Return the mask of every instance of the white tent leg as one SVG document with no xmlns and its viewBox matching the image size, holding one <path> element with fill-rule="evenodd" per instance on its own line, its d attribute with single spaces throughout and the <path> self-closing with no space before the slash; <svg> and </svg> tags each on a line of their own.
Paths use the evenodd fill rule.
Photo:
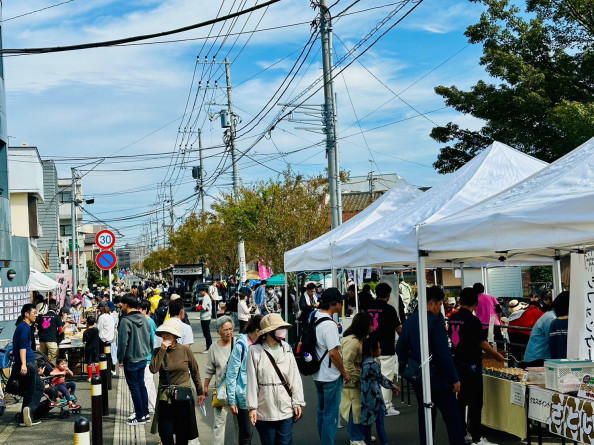
<svg viewBox="0 0 594 445">
<path fill-rule="evenodd" d="M 429 362 L 430 359 L 427 333 L 428 322 L 427 317 L 427 294 L 425 269 L 426 257 L 421 255 L 421 250 L 418 251 L 417 271 L 418 303 L 420 342 L 421 370 L 422 374 L 422 387 L 425 416 L 425 427 L 426 445 L 433 445 L 433 437 L 431 405 L 430 367 Z M 419 227 L 416 225 L 417 239 L 417 247 L 418 245 L 418 234 Z"/>
<path fill-rule="evenodd" d="M 358 281 L 359 269 L 357 268 L 356 267 L 354 271 L 355 283 L 355 296 L 356 310 L 355 314 L 359 313 L 359 301 L 358 292 L 359 294 Z"/>
<path fill-rule="evenodd" d="M 285 309 L 285 322 L 288 322 L 289 318 L 288 316 L 289 312 L 288 297 L 288 274 L 289 273 L 285 272 L 284 277 L 285 284 L 284 293 L 285 305 L 284 303 Z"/>
<path fill-rule="evenodd" d="M 563 291 L 562 287 L 561 268 L 560 258 L 560 254 L 559 250 L 555 250 L 555 255 L 553 267 L 553 300 Z"/>
<path fill-rule="evenodd" d="M 338 287 L 338 280 L 337 273 L 337 269 L 332 269 L 331 274 L 332 272 L 332 287 Z"/>
</svg>

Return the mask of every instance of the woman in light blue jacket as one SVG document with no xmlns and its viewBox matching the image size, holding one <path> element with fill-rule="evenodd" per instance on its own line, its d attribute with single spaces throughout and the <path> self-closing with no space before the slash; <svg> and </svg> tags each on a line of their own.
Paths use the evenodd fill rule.
<svg viewBox="0 0 594 445">
<path fill-rule="evenodd" d="M 226 373 L 226 384 L 229 404 L 231 412 L 237 416 L 239 431 L 239 445 L 250 445 L 253 432 L 253 427 L 250 421 L 246 401 L 247 371 L 246 364 L 248 348 L 256 342 L 259 336 L 260 326 L 260 322 L 263 317 L 262 315 L 255 315 L 245 327 L 243 334 L 239 336 L 228 363 Z"/>
</svg>

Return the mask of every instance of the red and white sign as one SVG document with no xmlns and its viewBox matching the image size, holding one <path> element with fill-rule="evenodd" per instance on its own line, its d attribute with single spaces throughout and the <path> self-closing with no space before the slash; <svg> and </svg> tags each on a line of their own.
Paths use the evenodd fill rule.
<svg viewBox="0 0 594 445">
<path fill-rule="evenodd" d="M 109 249 L 114 246 L 116 239 L 114 235 L 111 231 L 107 230 L 103 230 L 96 234 L 95 243 L 100 249 Z"/>
<path fill-rule="evenodd" d="M 96 259 L 96 263 L 99 268 L 105 270 L 109 270 L 113 268 L 117 262 L 116 256 L 112 251 L 105 250 L 98 253 Z"/>
</svg>

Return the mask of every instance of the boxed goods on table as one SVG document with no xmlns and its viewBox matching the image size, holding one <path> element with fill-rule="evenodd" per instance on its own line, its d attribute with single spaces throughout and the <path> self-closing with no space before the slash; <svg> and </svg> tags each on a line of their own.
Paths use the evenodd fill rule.
<svg viewBox="0 0 594 445">
<path fill-rule="evenodd" d="M 512 381 L 521 382 L 526 382 L 527 374 L 523 369 L 517 368 L 499 368 L 487 367 L 482 369 L 484 374 L 504 379 Z"/>
<path fill-rule="evenodd" d="M 545 384 L 546 379 L 545 374 L 545 367 L 530 367 L 526 369 L 528 375 L 527 379 L 529 383 L 537 385 L 540 384 Z"/>
<path fill-rule="evenodd" d="M 594 375 L 594 362 L 587 360 L 572 359 L 574 360 L 563 359 L 551 360 L 545 360 L 544 366 L 545 370 L 545 385 L 547 389 L 564 393 L 578 391 L 584 375 Z"/>
</svg>

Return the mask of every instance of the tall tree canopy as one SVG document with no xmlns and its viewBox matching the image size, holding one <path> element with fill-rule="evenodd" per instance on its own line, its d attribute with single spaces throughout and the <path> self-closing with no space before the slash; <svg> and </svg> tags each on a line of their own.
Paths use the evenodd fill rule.
<svg viewBox="0 0 594 445">
<path fill-rule="evenodd" d="M 554 161 L 594 135 L 594 0 L 525 0 L 523 9 L 511 4 L 509 0 L 471 0 L 485 5 L 486 9 L 478 23 L 468 27 L 465 33 L 472 44 L 483 44 L 483 55 L 480 62 L 491 76 L 502 81 L 499 85 L 481 80 L 468 91 L 463 91 L 456 87 L 437 86 L 434 90 L 444 98 L 447 105 L 485 121 L 485 125 L 478 131 L 471 131 L 453 123 L 433 128 L 430 136 L 440 143 L 451 144 L 442 148 L 434 167 L 441 173 L 452 172 L 474 157 L 479 151 L 495 139 L 548 162 Z"/>
</svg>

